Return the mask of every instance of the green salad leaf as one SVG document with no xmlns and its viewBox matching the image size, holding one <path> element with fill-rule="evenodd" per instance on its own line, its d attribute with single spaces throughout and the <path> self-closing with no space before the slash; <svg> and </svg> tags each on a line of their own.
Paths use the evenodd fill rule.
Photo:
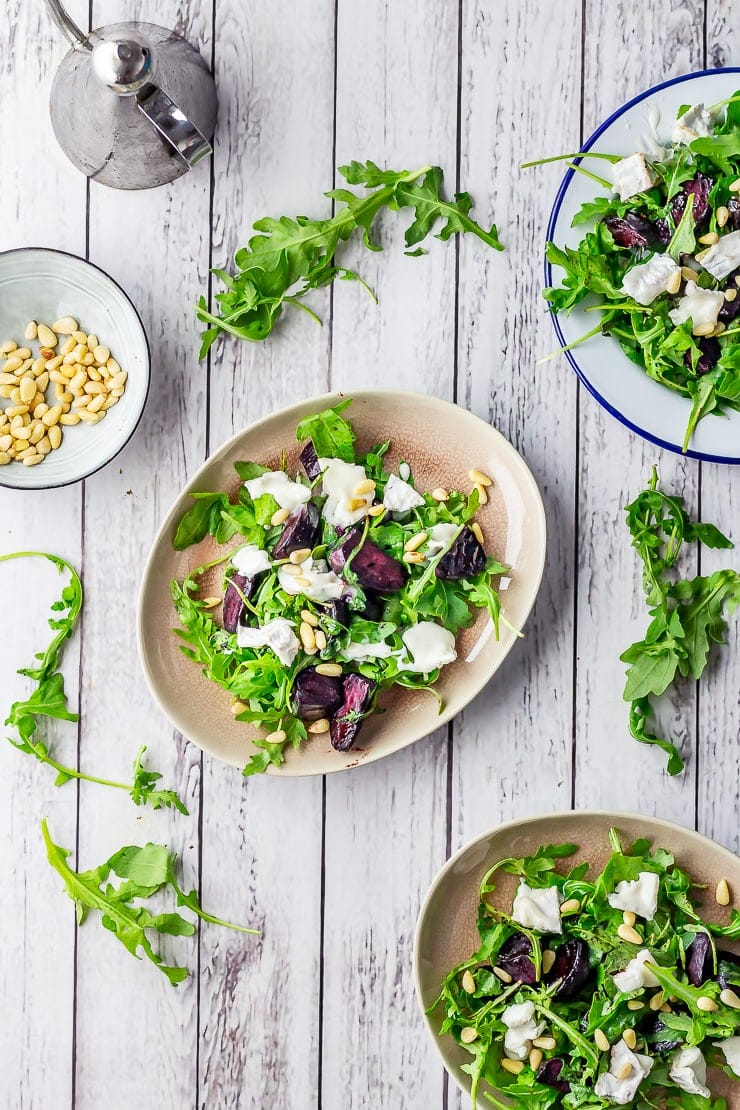
<svg viewBox="0 0 740 1110">
<path fill-rule="evenodd" d="M 188 969 L 183 966 L 166 964 L 161 955 L 153 946 L 152 935 L 192 936 L 195 931 L 194 923 L 175 911 L 155 913 L 142 902 L 165 890 L 175 896 L 175 907 L 187 907 L 202 920 L 246 933 L 259 934 L 255 930 L 228 923 L 202 910 L 196 890 L 185 892 L 180 888 L 176 875 L 176 855 L 160 844 L 148 843 L 142 847 L 128 846 L 120 849 L 97 868 L 82 872 L 75 872 L 67 862 L 71 852 L 52 841 L 45 819 L 41 826 L 49 864 L 63 879 L 66 892 L 74 902 L 78 924 L 83 924 L 91 911 L 100 912 L 102 925 L 116 936 L 130 954 L 140 959 L 143 953 L 175 986 L 188 977 Z M 122 880 L 116 887 L 112 881 L 112 876 Z"/>
<path fill-rule="evenodd" d="M 349 462 L 354 462 L 355 458 L 354 448 L 355 434 L 351 424 L 340 415 L 351 403 L 351 399 L 346 398 L 335 406 L 304 418 L 299 424 L 296 430 L 296 439 L 299 443 L 310 438 L 318 457 L 339 458 Z"/>
</svg>

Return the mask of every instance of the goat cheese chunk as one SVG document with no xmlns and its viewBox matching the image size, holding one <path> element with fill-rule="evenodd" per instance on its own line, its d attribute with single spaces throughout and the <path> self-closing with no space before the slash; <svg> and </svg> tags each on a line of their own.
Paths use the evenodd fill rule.
<svg viewBox="0 0 740 1110">
<path fill-rule="evenodd" d="M 285 618 L 276 618 L 259 627 L 239 626 L 237 630 L 237 646 L 244 648 L 268 647 L 284 665 L 290 665 L 296 657 L 300 644 L 298 638 L 295 634 L 292 623 Z"/>
<path fill-rule="evenodd" d="M 262 475 L 244 482 L 244 486 L 253 500 L 265 494 L 271 494 L 281 508 L 292 511 L 300 505 L 308 501 L 311 495 L 310 489 L 299 482 L 293 482 L 283 470 L 269 471 Z"/>
<path fill-rule="evenodd" d="M 323 516 L 329 523 L 338 528 L 347 528 L 365 518 L 374 500 L 374 491 L 358 494 L 356 488 L 368 478 L 363 466 L 335 458 L 319 458 L 318 463 L 322 470 L 322 490 L 326 500 L 323 510 Z M 350 508 L 351 503 L 357 507 Z"/>
<path fill-rule="evenodd" d="M 526 928 L 531 928 L 542 933 L 555 934 L 563 933 L 560 912 L 560 902 L 556 886 L 538 889 L 530 887 L 521 881 L 513 902 L 512 919 Z"/>
<path fill-rule="evenodd" d="M 725 235 L 704 254 L 700 261 L 701 266 L 717 280 L 722 281 L 740 266 L 740 230 Z"/>
<path fill-rule="evenodd" d="M 410 656 L 410 661 L 404 663 L 402 669 L 416 673 L 426 674 L 456 660 L 455 637 L 453 633 L 432 621 L 421 621 L 405 630 L 402 635 L 403 642 Z"/>
<path fill-rule="evenodd" d="M 656 872 L 640 872 L 637 879 L 630 881 L 624 880 L 618 883 L 613 893 L 608 896 L 609 905 L 613 908 L 633 913 L 647 920 L 652 920 L 656 911 L 659 886 L 659 877 Z"/>
<path fill-rule="evenodd" d="M 687 145 L 697 138 L 711 135 L 715 120 L 715 114 L 707 109 L 705 109 L 703 104 L 699 104 L 690 107 L 686 112 L 679 116 L 674 124 L 671 139 L 673 143 Z"/>
<path fill-rule="evenodd" d="M 647 962 L 655 962 L 648 949 L 642 949 L 626 966 L 622 971 L 612 975 L 613 981 L 618 990 L 626 993 L 646 987 L 659 987 L 659 982 L 652 972 L 645 966 Z"/>
<path fill-rule="evenodd" d="M 626 200 L 650 188 L 657 180 L 650 168 L 643 153 L 635 153 L 613 164 L 612 170 L 615 187 L 619 194 L 621 200 Z"/>
<path fill-rule="evenodd" d="M 405 512 L 424 505 L 424 498 L 407 482 L 392 473 L 386 484 L 382 502 L 388 510 L 399 512 Z"/>
<path fill-rule="evenodd" d="M 719 312 L 724 302 L 724 296 L 722 292 L 702 289 L 693 281 L 688 281 L 686 285 L 684 295 L 680 298 L 676 307 L 669 312 L 670 319 L 677 326 L 691 319 L 694 331 L 698 325 L 710 324 L 715 327 L 718 319 Z"/>
<path fill-rule="evenodd" d="M 341 649 L 342 657 L 348 660 L 357 661 L 378 658 L 385 658 L 389 657 L 393 654 L 393 650 L 390 645 L 383 641 L 365 643 L 351 642 Z"/>
<path fill-rule="evenodd" d="M 430 557 L 434 557 L 442 551 L 449 548 L 459 531 L 459 526 L 451 523 L 439 523 L 431 527 L 428 532 L 428 537 L 425 549 L 425 554 Z"/>
<path fill-rule="evenodd" d="M 656 254 L 642 264 L 636 265 L 625 273 L 620 291 L 631 297 L 638 303 L 645 306 L 650 304 L 661 294 L 665 292 L 676 274 L 681 269 L 668 254 Z"/>
<path fill-rule="evenodd" d="M 511 1005 L 504 1010 L 501 1016 L 501 1020 L 507 1027 L 504 1042 L 505 1055 L 510 1059 L 523 1061 L 527 1058 L 532 1048 L 533 1039 L 540 1036 L 546 1027 L 544 1022 L 539 1023 L 534 1020 L 534 1004 L 530 1001 Z"/>
<path fill-rule="evenodd" d="M 612 1046 L 609 1071 L 601 1075 L 596 1082 L 594 1090 L 597 1095 L 617 1105 L 629 1105 L 635 1097 L 640 1085 L 650 1072 L 655 1062 L 651 1057 L 631 1051 L 621 1038 Z M 617 1078 L 626 1070 L 628 1063 L 631 1067 L 630 1073 L 622 1078 Z"/>
<path fill-rule="evenodd" d="M 270 560 L 267 552 L 253 544 L 245 544 L 232 554 L 231 562 L 238 573 L 248 578 L 252 578 L 270 569 Z"/>
<path fill-rule="evenodd" d="M 346 585 L 332 570 L 328 570 L 325 563 L 317 563 L 309 556 L 298 568 L 299 574 L 295 573 L 292 564 L 282 564 L 278 570 L 278 578 L 280 586 L 285 592 L 293 596 L 302 595 L 318 603 L 324 603 L 341 598 Z"/>
<path fill-rule="evenodd" d="M 720 1049 L 724 1054 L 727 1066 L 740 1078 L 740 1035 L 736 1035 L 717 1042 L 713 1042 L 714 1046 Z"/>
<path fill-rule="evenodd" d="M 690 1094 L 701 1096 L 707 1099 L 711 1097 L 711 1092 L 706 1084 L 707 1066 L 706 1061 L 698 1047 L 692 1046 L 677 1052 L 672 1061 L 669 1074 L 678 1087 Z"/>
</svg>

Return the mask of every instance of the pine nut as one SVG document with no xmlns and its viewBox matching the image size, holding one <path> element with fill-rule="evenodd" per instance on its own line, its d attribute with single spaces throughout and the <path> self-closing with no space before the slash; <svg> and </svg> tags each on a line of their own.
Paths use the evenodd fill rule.
<svg viewBox="0 0 740 1110">
<path fill-rule="evenodd" d="M 17 386 L 12 388 L 10 394 L 10 398 L 15 405 L 20 404 L 20 390 Z"/>
<path fill-rule="evenodd" d="M 35 380 L 27 375 L 21 380 L 20 389 L 20 398 L 22 403 L 28 403 L 35 397 L 37 389 Z"/>
<path fill-rule="evenodd" d="M 660 1008 L 660 1012 L 665 1013 L 669 1013 L 673 1012 L 670 1003 L 664 1002 Z"/>
<path fill-rule="evenodd" d="M 299 567 L 289 563 L 282 564 L 282 573 L 287 574 L 294 577 L 300 576 L 300 569 Z"/>
<path fill-rule="evenodd" d="M 217 596 L 210 596 L 203 599 L 200 604 L 202 608 L 209 609 L 216 608 L 221 602 L 221 598 Z"/>
<path fill-rule="evenodd" d="M 39 421 L 31 426 L 32 430 L 31 435 L 29 438 L 29 443 L 35 445 L 45 436 L 45 429 L 43 424 Z"/>
<path fill-rule="evenodd" d="M 643 939 L 634 927 L 627 925 L 623 923 L 618 927 L 617 932 L 618 936 L 627 943 L 636 944 L 642 944 Z"/>
<path fill-rule="evenodd" d="M 58 342 L 58 336 L 54 331 L 44 324 L 37 325 L 37 335 L 40 345 L 43 347 L 52 349 L 56 347 Z"/>
<path fill-rule="evenodd" d="M 554 951 L 550 949 L 545 949 L 542 953 L 542 970 L 544 974 L 547 974 L 551 969 L 554 964 L 556 956 Z"/>
<path fill-rule="evenodd" d="M 68 383 L 68 387 L 73 393 L 77 390 L 82 390 L 88 380 L 86 372 L 83 370 L 79 370 Z"/>
<path fill-rule="evenodd" d="M 306 651 L 311 653 L 316 651 L 316 641 L 314 629 L 309 625 L 304 622 L 302 622 L 299 628 L 299 632 L 300 638 Z"/>
<path fill-rule="evenodd" d="M 13 440 L 12 435 L 6 434 L 1 436 L 0 437 L 0 450 L 5 451 L 12 445 Z"/>
<path fill-rule="evenodd" d="M 713 245 L 717 243 L 719 238 L 718 234 L 715 232 L 710 232 L 698 238 L 698 242 L 709 246 Z"/>
<path fill-rule="evenodd" d="M 700 996 L 697 1000 L 696 1004 L 697 1008 L 703 1012 L 715 1012 L 718 1008 L 717 1003 L 711 998 L 707 996 Z"/>
<path fill-rule="evenodd" d="M 404 546 L 404 550 L 407 552 L 414 552 L 425 543 L 428 538 L 428 535 L 426 531 L 421 531 L 407 541 Z"/>
<path fill-rule="evenodd" d="M 62 414 L 62 408 L 61 404 L 58 404 L 49 409 L 49 411 L 42 416 L 42 422 L 48 427 L 50 427 L 57 423 Z"/>
<path fill-rule="evenodd" d="M 651 997 L 648 1004 L 651 1011 L 658 1012 L 664 1003 L 664 992 L 660 989 L 656 994 Z"/>
<path fill-rule="evenodd" d="M 59 419 L 59 423 L 64 426 L 72 426 L 77 425 L 80 421 L 80 416 L 76 413 L 71 413 L 67 414 L 63 414 Z"/>
<path fill-rule="evenodd" d="M 686 266 L 681 266 L 681 275 L 684 281 L 695 281 L 697 276 L 697 272 L 690 267 Z"/>
<path fill-rule="evenodd" d="M 693 327 L 693 335 L 703 337 L 710 336 L 714 330 L 714 325 L 709 323 L 702 323 Z"/>
<path fill-rule="evenodd" d="M 480 525 L 476 520 L 470 524 L 470 529 L 474 535 L 479 544 L 482 546 L 484 545 L 484 535 L 482 529 Z"/>
<path fill-rule="evenodd" d="M 278 526 L 284 522 L 288 517 L 290 515 L 288 509 L 280 508 L 271 516 L 271 526 Z"/>
<path fill-rule="evenodd" d="M 86 360 L 83 360 L 87 366 L 87 370 L 88 376 L 90 380 L 99 382 L 103 380 L 101 375 L 98 369 L 94 365 L 86 363 Z"/>
<path fill-rule="evenodd" d="M 117 375 L 121 373 L 121 369 L 120 365 L 117 360 L 111 357 L 106 364 L 107 368 L 111 373 L 113 375 Z"/>
<path fill-rule="evenodd" d="M 553 1051 L 556 1047 L 556 1039 L 550 1036 L 535 1037 L 532 1042 L 534 1046 L 541 1048 L 546 1051 Z"/>
<path fill-rule="evenodd" d="M 628 1028 L 623 1031 L 622 1036 L 623 1041 L 631 1050 L 635 1049 L 637 1041 L 635 1030 L 631 1028 Z"/>
<path fill-rule="evenodd" d="M 364 498 L 360 498 L 352 497 L 347 500 L 346 505 L 348 511 L 353 512 L 366 507 L 366 502 Z"/>
<path fill-rule="evenodd" d="M 3 370 L 4 374 L 9 374 L 22 366 L 24 359 L 13 355 L 4 363 Z"/>
<path fill-rule="evenodd" d="M 469 994 L 473 994 L 476 989 L 476 985 L 475 980 L 470 970 L 467 968 L 462 977 L 462 988 Z"/>
<path fill-rule="evenodd" d="M 645 1007 L 644 1003 L 636 999 L 630 999 L 627 1003 L 627 1008 L 631 1011 L 637 1012 Z"/>
<path fill-rule="evenodd" d="M 312 734 L 319 735 L 328 732 L 330 728 L 330 724 L 327 718 L 323 718 L 313 722 L 312 724 L 308 726 L 307 731 Z"/>
<path fill-rule="evenodd" d="M 672 294 L 676 294 L 680 289 L 682 277 L 680 269 L 676 269 L 666 284 L 665 288 L 667 293 Z"/>
<path fill-rule="evenodd" d="M 58 350 L 57 354 L 65 357 L 74 351 L 76 344 L 74 339 L 70 336 L 62 345 Z"/>
<path fill-rule="evenodd" d="M 617 1074 L 617 1079 L 622 1080 L 628 1078 L 632 1074 L 633 1070 L 633 1066 L 630 1061 L 626 1061 L 619 1070 Z"/>
<path fill-rule="evenodd" d="M 631 911 L 623 911 L 623 923 L 631 927 L 634 927 L 636 923 L 636 914 Z"/>
<path fill-rule="evenodd" d="M 117 397 L 109 397 L 105 401 L 102 407 L 103 410 L 106 410 L 112 407 L 119 402 Z"/>
<path fill-rule="evenodd" d="M 385 505 L 381 503 L 372 507 L 368 511 L 368 515 L 374 518 L 381 516 L 386 512 Z"/>
<path fill-rule="evenodd" d="M 93 398 L 87 406 L 87 412 L 98 412 L 102 407 L 105 401 L 105 395 L 101 394 Z"/>
<path fill-rule="evenodd" d="M 572 915 L 579 912 L 581 907 L 579 899 L 573 898 L 565 900 L 560 907 L 561 916 L 565 916 Z"/>
<path fill-rule="evenodd" d="M 720 993 L 720 1001 L 725 1005 L 733 1009 L 740 1009 L 740 996 L 733 990 L 729 988 L 725 988 Z"/>
<path fill-rule="evenodd" d="M 128 375 L 126 371 L 122 371 L 109 379 L 109 385 L 111 389 L 123 389 L 126 383 Z M 363 499 L 363 504 L 365 503 Z"/>
<path fill-rule="evenodd" d="M 63 356 L 59 355 L 45 362 L 45 369 L 49 371 L 58 369 L 63 363 Z"/>
<path fill-rule="evenodd" d="M 247 710 L 249 707 L 240 701 L 238 700 L 233 702 L 231 706 L 231 710 L 232 715 L 236 716 Z"/>
<path fill-rule="evenodd" d="M 470 1044 L 477 1039 L 478 1035 L 477 1030 L 472 1027 L 464 1027 L 460 1033 L 460 1041 L 465 1044 Z M 511 1061 L 502 1060 L 502 1066 Z"/>
<path fill-rule="evenodd" d="M 105 386 L 100 383 L 92 381 L 88 381 L 83 388 L 85 393 L 92 396 L 99 394 L 105 394 L 106 392 Z"/>
<path fill-rule="evenodd" d="M 301 620 L 313 628 L 319 627 L 319 621 L 315 614 L 307 610 L 303 610 L 301 613 Z"/>
<path fill-rule="evenodd" d="M 110 389 L 110 395 L 118 399 L 123 395 L 124 389 Z"/>
<path fill-rule="evenodd" d="M 24 415 L 29 412 L 29 405 L 16 405 L 7 408 L 5 411 L 7 417 L 12 418 Z"/>
<path fill-rule="evenodd" d="M 87 346 L 87 334 L 78 328 L 72 334 L 78 346 Z"/>
<path fill-rule="evenodd" d="M 67 366 L 78 365 L 78 360 L 76 354 L 72 351 L 64 355 L 63 360 L 63 365 Z"/>
<path fill-rule="evenodd" d="M 22 427 L 16 427 L 13 432 L 14 436 L 17 440 L 29 440 L 32 433 L 32 428 L 29 426 L 24 426 Z"/>
<path fill-rule="evenodd" d="M 529 1064 L 533 1071 L 537 1071 L 541 1064 L 543 1059 L 543 1053 L 541 1049 L 537 1048 L 533 1048 L 529 1054 Z"/>
<path fill-rule="evenodd" d="M 0 372 L 0 385 L 5 385 L 14 386 L 16 379 L 12 373 L 8 373 L 3 371 L 4 372 Z"/>
<path fill-rule="evenodd" d="M 342 674 L 342 666 L 336 663 L 322 663 L 317 665 L 315 669 L 317 673 L 327 676 L 338 677 Z"/>
<path fill-rule="evenodd" d="M 524 1068 L 524 1062 L 522 1061 L 509 1059 L 507 1056 L 501 1059 L 501 1067 L 505 1070 L 514 1075 L 519 1075 Z"/>
<path fill-rule="evenodd" d="M 22 461 L 26 458 L 37 453 L 35 447 L 31 445 L 24 445 L 18 442 L 15 444 L 15 457 L 17 461 Z"/>
<path fill-rule="evenodd" d="M 449 498 L 449 492 L 442 487 L 436 487 L 431 493 L 431 497 L 435 500 L 441 502 L 446 502 Z"/>
<path fill-rule="evenodd" d="M 52 324 L 52 330 L 58 334 L 70 335 L 78 330 L 78 323 L 70 316 L 61 318 Z"/>
<path fill-rule="evenodd" d="M 29 321 L 24 332 L 24 337 L 28 340 L 32 340 L 36 339 L 38 332 L 38 324 L 34 321 Z"/>
<path fill-rule="evenodd" d="M 0 345 L 0 355 L 7 356 L 17 349 L 17 345 L 13 340 L 8 340 Z"/>
<path fill-rule="evenodd" d="M 93 333 L 87 335 L 86 340 L 88 347 L 91 351 L 100 345 L 99 340 L 97 335 Z"/>
<path fill-rule="evenodd" d="M 421 564 L 425 561 L 423 556 L 420 552 L 414 551 L 405 552 L 403 556 L 403 561 L 408 564 L 417 565 Z"/>
<path fill-rule="evenodd" d="M 284 743 L 287 738 L 286 731 L 279 729 L 270 733 L 263 738 L 266 743 L 277 744 Z"/>
<path fill-rule="evenodd" d="M 718 905 L 725 906 L 730 905 L 731 898 L 729 886 L 726 879 L 722 878 L 717 884 L 715 894 L 715 899 Z"/>
<path fill-rule="evenodd" d="M 478 493 L 480 506 L 488 502 L 488 495 L 486 489 L 486 487 L 479 483 L 476 483 L 474 488 Z"/>
<path fill-rule="evenodd" d="M 36 445 L 37 452 L 45 456 L 51 453 L 52 449 L 51 443 L 49 437 L 45 434 Z"/>
<path fill-rule="evenodd" d="M 594 1041 L 598 1049 L 603 1052 L 609 1051 L 611 1047 L 610 1043 L 603 1031 L 600 1029 L 596 1029 L 594 1036 Z"/>
<path fill-rule="evenodd" d="M 88 340 L 88 347 L 92 350 L 96 363 L 107 366 L 107 363 L 110 357 L 110 350 L 103 345 L 97 344 L 92 348 Z"/>
<path fill-rule="evenodd" d="M 22 347 L 16 349 L 14 353 L 14 357 L 19 358 L 22 362 L 26 360 L 31 358 L 31 350 L 26 347 Z"/>
<path fill-rule="evenodd" d="M 474 468 L 468 471 L 468 476 L 471 482 L 475 484 L 479 484 L 485 487 L 492 485 L 492 479 L 477 468 Z"/>
<path fill-rule="evenodd" d="M 54 450 L 58 449 L 61 444 L 63 438 L 63 434 L 60 427 L 58 425 L 54 425 L 49 429 L 47 433 L 51 448 Z"/>
<path fill-rule="evenodd" d="M 311 557 L 311 549 L 303 548 L 294 551 L 289 554 L 289 562 L 295 565 L 301 564 Z"/>
<path fill-rule="evenodd" d="M 734 192 L 740 192 L 740 178 L 738 178 L 729 185 L 729 191 Z"/>
<path fill-rule="evenodd" d="M 101 421 L 106 414 L 103 410 L 92 414 L 83 409 L 78 415 L 83 422 L 90 425 L 94 425 Z"/>
<path fill-rule="evenodd" d="M 43 461 L 44 455 L 37 452 L 26 456 L 23 460 L 23 465 L 29 467 L 34 466 Z"/>
<path fill-rule="evenodd" d="M 717 208 L 715 214 L 716 222 L 718 227 L 723 228 L 726 224 L 729 218 L 729 209 L 723 205 Z"/>
<path fill-rule="evenodd" d="M 9 464 L 11 460 L 11 456 L 4 450 L 0 450 L 0 466 L 3 466 Z"/>
<path fill-rule="evenodd" d="M 358 497 L 375 491 L 376 485 L 375 480 L 368 478 L 358 483 L 353 492 Z"/>
<path fill-rule="evenodd" d="M 729 289 L 725 290 L 724 295 L 725 301 L 730 302 L 734 301 L 737 296 L 737 289 Z"/>
<path fill-rule="evenodd" d="M 317 649 L 321 652 L 326 649 L 327 645 L 327 641 L 326 634 L 320 629 L 315 630 L 315 640 Z"/>
<path fill-rule="evenodd" d="M 493 966 L 493 974 L 503 983 L 507 984 L 512 982 L 512 976 L 504 969 L 498 966 Z"/>
</svg>

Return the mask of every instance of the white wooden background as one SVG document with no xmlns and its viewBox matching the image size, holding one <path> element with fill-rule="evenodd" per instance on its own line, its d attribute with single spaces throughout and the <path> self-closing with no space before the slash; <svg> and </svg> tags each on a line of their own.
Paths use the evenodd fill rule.
<svg viewBox="0 0 740 1110">
<path fill-rule="evenodd" d="M 0 1107 L 11 1110 L 245 1108 L 257 1110 L 430 1110 L 462 1107 L 427 1043 L 413 993 L 410 956 L 416 913 L 433 873 L 461 842 L 505 819 L 574 806 L 643 810 L 688 824 L 738 849 L 738 623 L 720 665 L 702 682 L 700 698 L 687 687 L 665 720 L 684 739 L 688 770 L 680 780 L 665 777 L 662 757 L 628 739 L 619 654 L 644 619 L 636 568 L 620 512 L 659 460 L 663 479 L 740 541 L 740 504 L 733 470 L 678 459 L 641 442 L 597 407 L 562 361 L 533 366 L 555 343 L 540 297 L 542 240 L 560 168 L 518 173 L 521 160 L 570 149 L 624 99 L 673 74 L 740 61 L 733 0 L 307 0 L 249 4 L 241 0 L 89 0 L 93 26 L 135 16 L 176 27 L 199 45 L 217 73 L 221 109 L 214 160 L 168 188 L 133 196 L 87 185 L 57 150 L 47 116 L 48 86 L 65 49 L 39 2 L 10 0 L 0 31 L 0 249 L 40 244 L 86 255 L 121 281 L 143 314 L 153 348 L 153 388 L 141 429 L 120 458 L 83 485 L 39 494 L 0 490 L 0 552 L 35 546 L 59 551 L 81 569 L 87 594 L 82 627 L 67 655 L 68 691 L 82 706 L 82 725 L 57 728 L 54 741 L 66 758 L 121 779 L 141 741 L 150 744 L 152 761 L 187 797 L 192 817 L 137 812 L 125 796 L 94 786 L 54 788 L 48 769 L 0 744 Z M 168 503 L 209 451 L 260 415 L 314 392 L 384 385 L 416 389 L 455 399 L 492 422 L 522 451 L 542 487 L 549 522 L 549 565 L 527 633 L 484 693 L 453 725 L 391 759 L 324 780 L 244 780 L 175 736 L 147 693 L 137 660 L 134 631 L 136 594 L 147 549 Z M 481 221 L 495 218 L 509 250 L 498 256 L 475 242 L 433 246 L 427 259 L 405 259 L 392 226 L 388 252 L 362 258 L 362 271 L 381 296 L 376 308 L 356 285 L 340 283 L 319 302 L 324 328 L 296 315 L 265 345 L 218 344 L 208 367 L 197 361 L 197 325 L 190 307 L 208 283 L 209 265 L 225 266 L 259 215 L 321 211 L 320 196 L 352 156 L 406 168 L 434 161 L 473 193 Z M 177 991 L 92 922 L 76 930 L 72 907 L 44 860 L 38 822 L 43 814 L 82 868 L 95 865 L 121 844 L 160 838 L 179 850 L 207 908 L 265 930 L 258 940 L 208 926 L 175 946 L 194 973 Z M 0 566 L 0 710 L 24 689 L 12 672 L 46 641 L 46 604 L 60 585 L 42 566 Z M 87 22 L 87 3 L 73 0 L 75 18 Z"/>
</svg>

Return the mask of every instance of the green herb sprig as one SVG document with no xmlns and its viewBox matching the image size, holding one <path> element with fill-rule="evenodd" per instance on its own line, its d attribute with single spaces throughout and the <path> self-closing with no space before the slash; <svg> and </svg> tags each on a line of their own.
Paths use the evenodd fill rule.
<svg viewBox="0 0 740 1110">
<path fill-rule="evenodd" d="M 643 585 L 651 621 L 643 639 L 632 644 L 620 657 L 628 666 L 623 698 L 630 703 L 629 725 L 632 736 L 638 741 L 660 747 L 668 755 L 667 771 L 673 776 L 684 769 L 684 762 L 676 746 L 669 740 L 659 737 L 652 728 L 652 697 L 663 695 L 679 676 L 700 679 L 706 666 L 712 644 L 725 642 L 727 620 L 740 602 L 740 574 L 727 568 L 708 575 L 685 579 L 678 576 L 676 566 L 684 544 L 699 542 L 710 548 L 729 549 L 733 543 L 712 524 L 692 521 L 683 506 L 683 499 L 658 489 L 658 472 L 654 467 L 648 486 L 625 510 L 632 543 L 643 564 Z"/>
<path fill-rule="evenodd" d="M 205 357 L 216 337 L 225 332 L 244 340 L 263 341 L 271 333 L 286 304 L 301 308 L 318 321 L 318 317 L 302 301 L 311 290 L 323 287 L 337 279 L 357 281 L 373 294 L 357 272 L 336 262 L 337 248 L 358 232 L 368 250 L 377 251 L 383 249 L 372 238 L 374 220 L 382 210 L 398 211 L 408 207 L 415 215 L 405 234 L 407 254 L 415 257 L 426 252 L 418 245 L 441 223 L 437 238 L 446 241 L 459 232 L 473 234 L 494 250 L 504 250 L 494 223 L 487 231 L 471 217 L 472 200 L 468 192 L 456 193 L 451 201 L 443 196 L 443 172 L 439 167 L 427 166 L 411 171 L 383 170 L 373 162 L 353 162 L 338 169 L 348 184 L 364 186 L 367 192 L 359 195 L 344 187 L 331 190 L 324 195 L 335 202 L 335 215 L 320 220 L 302 216 L 259 219 L 254 225 L 255 235 L 235 255 L 236 272 L 232 274 L 216 268 L 213 272 L 227 287 L 215 296 L 220 311 L 212 313 L 204 296 L 199 299 L 197 318 L 208 325 L 202 336 L 201 359 Z"/>
</svg>

